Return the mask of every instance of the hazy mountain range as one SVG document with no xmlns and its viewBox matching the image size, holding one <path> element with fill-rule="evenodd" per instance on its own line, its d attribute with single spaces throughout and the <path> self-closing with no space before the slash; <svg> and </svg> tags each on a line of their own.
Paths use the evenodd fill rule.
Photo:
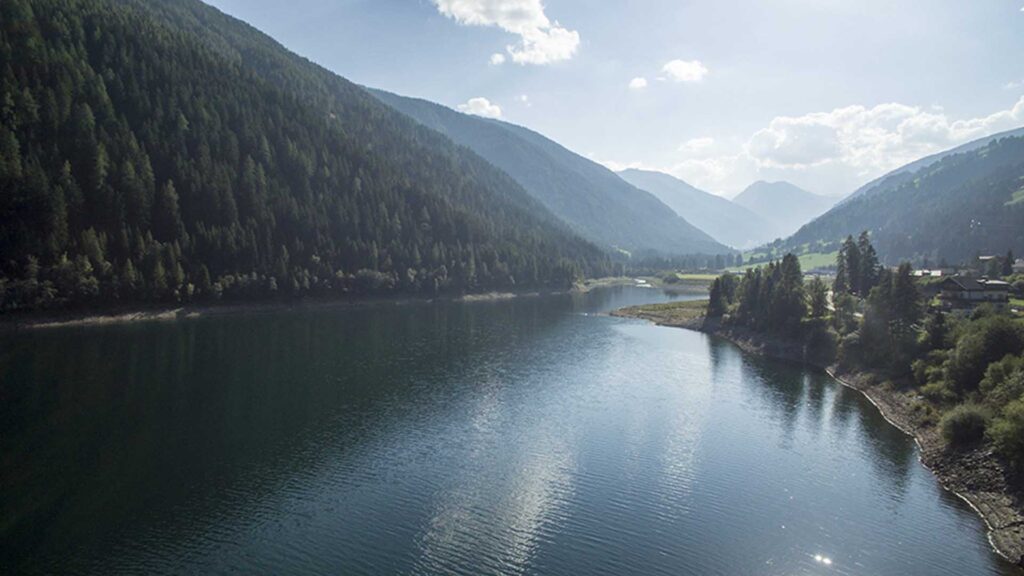
<svg viewBox="0 0 1024 576">
<path fill-rule="evenodd" d="M 756 213 L 774 226 L 774 236 L 779 237 L 786 237 L 814 218 L 824 213 L 836 202 L 837 198 L 822 196 L 807 191 L 785 181 L 773 182 L 757 181 L 731 200 L 736 204 L 744 207 Z"/>
<path fill-rule="evenodd" d="M 724 244 L 740 249 L 751 248 L 779 237 L 781 231 L 777 226 L 749 209 L 720 196 L 706 192 L 670 175 L 661 172 L 630 169 L 619 173 L 620 177 L 638 188 L 651 193 L 677 213 Z"/>
<path fill-rule="evenodd" d="M 608 169 L 569 150 L 536 132 L 501 121 L 464 114 L 425 100 L 404 97 L 372 89 L 373 94 L 392 107 L 472 150 L 511 176 L 530 194 L 584 237 L 598 244 L 631 252 L 656 251 L 665 254 L 682 254 L 695 253 L 714 254 L 728 252 L 728 248 L 707 233 L 673 211 L 652 194 L 638 190 Z"/>
</svg>

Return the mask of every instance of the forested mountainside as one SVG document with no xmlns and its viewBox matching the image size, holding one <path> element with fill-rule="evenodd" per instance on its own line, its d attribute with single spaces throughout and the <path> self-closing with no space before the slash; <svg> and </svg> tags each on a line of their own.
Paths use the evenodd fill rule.
<svg viewBox="0 0 1024 576">
<path fill-rule="evenodd" d="M 914 178 L 914 173 L 921 169 L 936 163 L 951 155 L 974 151 L 1002 138 L 1024 136 L 1024 128 L 1013 129 L 975 140 L 945 151 L 925 157 L 900 167 L 860 187 L 844 199 L 840 204 L 863 195 L 868 195 L 893 189 Z"/>
<path fill-rule="evenodd" d="M 651 193 L 681 216 L 722 243 L 740 249 L 757 246 L 776 239 L 774 226 L 752 211 L 725 198 L 706 192 L 668 174 L 652 171 L 629 169 L 619 172 L 620 177 L 640 189 Z"/>
<path fill-rule="evenodd" d="M 786 181 L 772 182 L 759 181 L 752 184 L 734 198 L 733 202 L 750 210 L 771 223 L 773 227 L 773 238 L 783 238 L 792 234 L 802 226 L 828 210 L 835 202 L 834 198 L 814 194 Z"/>
<path fill-rule="evenodd" d="M 1024 137 L 999 139 L 981 148 L 949 156 L 914 173 L 900 185 L 850 199 L 802 228 L 782 244 L 790 248 L 820 241 L 833 242 L 862 230 L 870 230 L 872 241 L 883 259 L 891 264 L 905 259 L 958 262 L 971 258 L 978 252 L 1003 254 L 1011 248 L 1015 253 L 1024 253 Z"/>
<path fill-rule="evenodd" d="M 314 292 L 358 292 L 474 290 L 518 286 L 565 286 L 581 275 L 606 275 L 612 267 L 606 253 L 570 232 L 508 176 L 479 157 L 390 109 L 359 87 L 291 53 L 255 29 L 195 0 L 3 0 L 0 4 L 0 310 L 83 305 L 102 302 L 182 300 L 205 297 L 247 297 Z"/>
<path fill-rule="evenodd" d="M 373 94 L 389 105 L 472 150 L 506 172 L 555 214 L 588 239 L 603 245 L 632 252 L 655 251 L 666 255 L 730 253 L 729 249 L 678 215 L 652 195 L 637 189 L 603 166 L 574 153 L 545 137 L 527 129 L 500 121 L 467 115 L 430 102 L 374 90 Z"/>
</svg>

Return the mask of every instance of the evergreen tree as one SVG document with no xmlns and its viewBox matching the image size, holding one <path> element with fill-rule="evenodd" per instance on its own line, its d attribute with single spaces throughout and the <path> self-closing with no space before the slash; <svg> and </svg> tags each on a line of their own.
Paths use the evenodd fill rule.
<svg viewBox="0 0 1024 576">
<path fill-rule="evenodd" d="M 935 309 L 928 317 L 925 323 L 925 342 L 929 350 L 938 350 L 947 348 L 947 338 L 949 332 L 945 316 L 941 311 Z"/>
<path fill-rule="evenodd" d="M 706 314 L 709 318 L 719 318 L 725 314 L 727 307 L 726 299 L 721 285 L 720 278 L 716 278 L 712 283 L 710 288 L 708 304 Z"/>
<path fill-rule="evenodd" d="M 872 245 L 868 231 L 862 231 L 857 242 L 857 249 L 859 269 L 856 280 L 856 293 L 862 295 L 867 295 L 877 284 L 879 280 L 880 267 L 876 251 Z"/>
<path fill-rule="evenodd" d="M 848 236 L 842 244 L 837 257 L 837 272 L 832 291 L 837 294 L 842 293 L 852 294 L 857 293 L 860 287 L 860 276 L 861 268 L 859 247 L 852 236 Z"/>
<path fill-rule="evenodd" d="M 820 277 L 816 276 L 807 284 L 808 304 L 810 311 L 811 318 L 822 318 L 828 314 L 828 289 L 824 281 Z"/>
</svg>

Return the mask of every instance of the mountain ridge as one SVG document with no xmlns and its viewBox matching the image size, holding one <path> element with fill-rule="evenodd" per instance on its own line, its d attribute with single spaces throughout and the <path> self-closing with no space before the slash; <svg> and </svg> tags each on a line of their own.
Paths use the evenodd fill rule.
<svg viewBox="0 0 1024 576">
<path fill-rule="evenodd" d="M 784 238 L 794 233 L 802 226 L 828 210 L 836 202 L 833 198 L 812 193 L 786 181 L 768 181 L 760 180 L 751 184 L 733 199 L 733 202 L 750 210 L 772 223 L 776 228 L 776 237 Z"/>
<path fill-rule="evenodd" d="M 633 185 L 654 195 L 678 214 L 722 243 L 740 249 L 751 248 L 772 240 L 778 237 L 774 226 L 754 212 L 727 199 L 699 189 L 680 179 L 662 172 L 634 169 L 619 171 L 619 176 Z"/>
<path fill-rule="evenodd" d="M 795 249 L 806 244 L 834 243 L 846 236 L 868 230 L 882 258 L 891 264 L 904 260 L 961 262 L 972 258 L 976 252 L 1002 254 L 1009 250 L 1024 253 L 1024 137 L 1005 137 L 990 141 L 982 147 L 945 155 L 939 160 L 913 172 L 903 172 L 896 182 L 869 194 L 863 194 L 838 205 L 803 227 L 781 244 L 783 248 Z"/>
<path fill-rule="evenodd" d="M 506 174 L 476 155 L 386 106 L 358 86 L 292 52 L 254 28 L 196 0 L 146 2 L 139 0 L 5 0 L 0 6 L 0 60 L 9 63 L 0 75 L 0 236 L 0 309 L 50 308 L 120 302 L 263 297 L 317 293 L 442 292 L 532 286 L 567 286 L 582 274 L 601 275 L 614 271 L 606 253 L 574 234 Z"/>
<path fill-rule="evenodd" d="M 663 254 L 728 253 L 732 251 L 678 215 L 654 196 L 637 189 L 606 168 L 579 155 L 533 130 L 498 120 L 472 116 L 426 100 L 402 96 L 370 88 L 371 94 L 422 124 L 447 136 L 460 145 L 468 147 L 511 176 L 553 213 L 590 241 L 630 252 L 655 251 Z"/>
<path fill-rule="evenodd" d="M 1024 127 L 1001 132 L 977 139 L 944 151 L 929 155 L 904 165 L 877 178 L 863 185 L 837 203 L 842 204 L 852 199 L 869 194 L 884 188 L 889 188 L 903 184 L 904 178 L 951 155 L 973 151 L 1001 138 L 1010 137 L 1024 136 Z"/>
</svg>

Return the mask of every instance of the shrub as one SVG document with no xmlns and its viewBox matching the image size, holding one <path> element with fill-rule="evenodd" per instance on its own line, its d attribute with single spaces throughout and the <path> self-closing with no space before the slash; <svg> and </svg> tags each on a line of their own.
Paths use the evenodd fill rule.
<svg viewBox="0 0 1024 576">
<path fill-rule="evenodd" d="M 941 420 L 940 424 L 943 437 L 949 445 L 956 447 L 966 446 L 980 441 L 984 436 L 988 419 L 985 409 L 975 404 L 963 404 L 956 407 L 945 415 Z"/>
<path fill-rule="evenodd" d="M 920 392 L 923 397 L 932 402 L 939 405 L 952 403 L 956 401 L 957 397 L 956 393 L 952 390 L 946 382 L 942 380 L 930 382 L 921 388 Z"/>
<path fill-rule="evenodd" d="M 1000 408 L 1021 397 L 1024 392 L 1024 358 L 1010 355 L 997 362 L 990 364 L 986 370 L 985 377 L 981 380 L 979 388 L 983 396 L 985 404 L 993 407 Z"/>
<path fill-rule="evenodd" d="M 928 383 L 928 372 L 929 364 L 923 359 L 918 359 L 911 364 L 914 380 L 920 387 Z"/>
<path fill-rule="evenodd" d="M 1024 397 L 1006 405 L 1000 417 L 994 420 L 989 433 L 995 445 L 997 452 L 1018 469 L 1024 467 Z"/>
<path fill-rule="evenodd" d="M 913 414 L 919 424 L 927 426 L 938 424 L 937 412 L 933 406 L 927 402 L 921 401 L 917 401 L 912 406 Z"/>
<path fill-rule="evenodd" d="M 948 377 L 957 393 L 963 394 L 976 390 L 984 377 L 989 364 L 1000 360 L 1009 354 L 1019 354 L 1024 348 L 1024 326 L 1008 318 L 1001 316 L 996 316 L 974 321 L 959 340 L 949 359 L 947 367 Z"/>
</svg>

